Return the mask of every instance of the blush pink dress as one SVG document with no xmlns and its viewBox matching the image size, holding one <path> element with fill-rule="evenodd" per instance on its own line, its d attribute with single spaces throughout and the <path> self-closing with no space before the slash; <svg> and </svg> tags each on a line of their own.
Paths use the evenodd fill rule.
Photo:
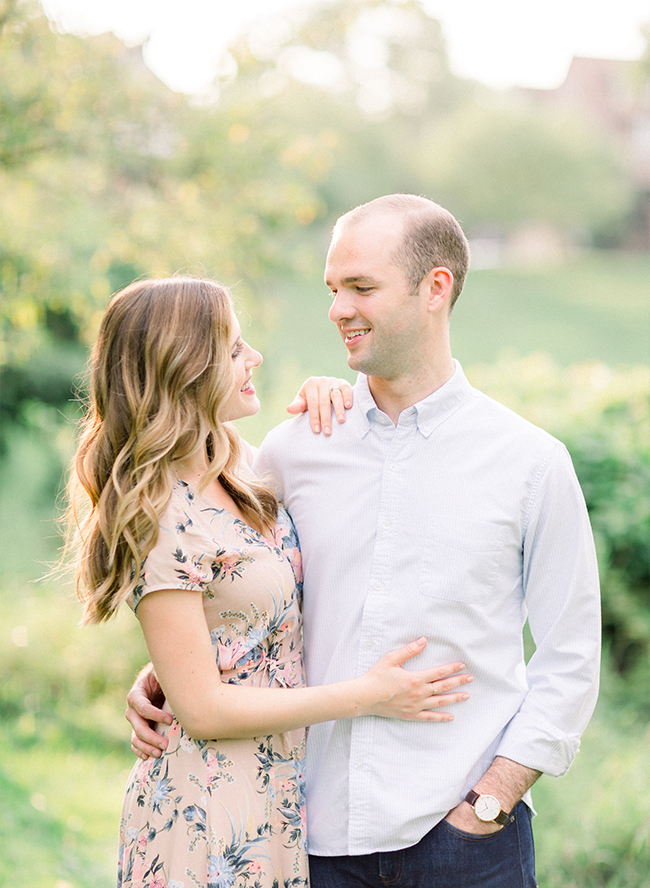
<svg viewBox="0 0 650 888">
<path fill-rule="evenodd" d="M 170 739 L 167 751 L 157 759 L 137 760 L 128 779 L 121 816 L 118 885 L 124 888 L 278 888 L 308 886 L 305 820 L 305 791 L 303 771 L 305 730 L 241 740 L 193 740 L 175 720 L 160 730 Z M 285 689 L 304 685 L 300 597 L 302 580 L 298 542 L 291 520 L 281 507 L 274 533 L 275 545 L 240 520 L 178 480 L 162 520 L 156 545 L 147 557 L 140 580 L 129 602 L 134 611 L 144 594 L 163 589 L 188 589 L 202 595 L 205 614 L 222 680 L 236 684 Z"/>
</svg>

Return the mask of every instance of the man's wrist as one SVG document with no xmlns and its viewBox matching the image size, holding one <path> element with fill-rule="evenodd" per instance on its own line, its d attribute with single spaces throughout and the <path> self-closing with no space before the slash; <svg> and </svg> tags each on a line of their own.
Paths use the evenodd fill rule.
<svg viewBox="0 0 650 888">
<path fill-rule="evenodd" d="M 466 795 L 465 800 L 473 809 L 474 813 L 478 820 L 484 823 L 496 823 L 500 825 L 505 825 L 508 820 L 510 812 L 503 809 L 501 803 L 494 795 L 487 793 L 480 793 L 474 790 L 470 790 Z"/>
<path fill-rule="evenodd" d="M 508 812 L 512 811 L 527 791 L 537 780 L 541 773 L 504 757 L 497 756 L 489 768 L 478 781 L 474 784 L 473 788 L 477 793 L 491 795 L 497 798 L 502 809 Z"/>
</svg>

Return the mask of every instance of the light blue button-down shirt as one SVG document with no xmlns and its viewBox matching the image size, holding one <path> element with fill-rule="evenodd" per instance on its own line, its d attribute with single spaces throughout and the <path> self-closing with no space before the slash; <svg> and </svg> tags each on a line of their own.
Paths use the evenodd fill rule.
<svg viewBox="0 0 650 888">
<path fill-rule="evenodd" d="M 295 523 L 303 551 L 305 644 L 308 683 L 328 683 L 359 675 L 385 653 L 425 634 L 428 648 L 409 664 L 414 669 L 462 659 L 475 677 L 468 702 L 454 705 L 452 723 L 421 723 L 364 717 L 312 726 L 309 733 L 307 759 L 309 845 L 311 853 L 328 856 L 393 850 L 414 844 L 460 801 L 498 754 L 552 775 L 565 773 L 579 748 L 579 739 L 593 711 L 597 693 L 600 632 L 598 579 L 593 543 L 584 501 L 567 451 L 561 443 L 471 387 L 458 364 L 453 378 L 429 397 L 401 413 L 397 427 L 375 406 L 364 375 L 356 383 L 354 407 L 329 438 L 312 434 L 306 417 L 290 420 L 268 434 L 256 462 L 257 473 L 270 473 Z M 538 649 L 527 666 L 523 659 L 522 628 L 527 617 Z"/>
</svg>

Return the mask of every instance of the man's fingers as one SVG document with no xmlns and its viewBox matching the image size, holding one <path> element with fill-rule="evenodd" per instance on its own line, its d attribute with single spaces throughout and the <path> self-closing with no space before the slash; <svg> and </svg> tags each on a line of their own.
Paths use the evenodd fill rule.
<svg viewBox="0 0 650 888">
<path fill-rule="evenodd" d="M 164 710 L 156 706 L 150 701 L 149 697 L 136 686 L 131 690 L 127 696 L 127 709 L 125 715 L 127 720 L 136 728 L 136 719 L 148 721 L 160 722 L 166 724 L 171 724 L 172 718 L 170 714 Z"/>
<path fill-rule="evenodd" d="M 138 757 L 142 759 L 147 759 L 149 756 L 155 758 L 161 756 L 164 750 L 159 747 L 143 742 L 133 731 L 131 738 L 131 748 L 133 753 Z"/>
</svg>

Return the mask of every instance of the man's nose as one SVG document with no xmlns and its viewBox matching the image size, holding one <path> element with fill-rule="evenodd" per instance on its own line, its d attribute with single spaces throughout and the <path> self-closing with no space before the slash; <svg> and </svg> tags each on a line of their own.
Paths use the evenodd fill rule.
<svg viewBox="0 0 650 888">
<path fill-rule="evenodd" d="M 357 314 L 353 302 L 345 291 L 338 291 L 334 297 L 329 310 L 329 317 L 332 322 L 337 323 L 344 319 L 351 319 Z"/>
</svg>

